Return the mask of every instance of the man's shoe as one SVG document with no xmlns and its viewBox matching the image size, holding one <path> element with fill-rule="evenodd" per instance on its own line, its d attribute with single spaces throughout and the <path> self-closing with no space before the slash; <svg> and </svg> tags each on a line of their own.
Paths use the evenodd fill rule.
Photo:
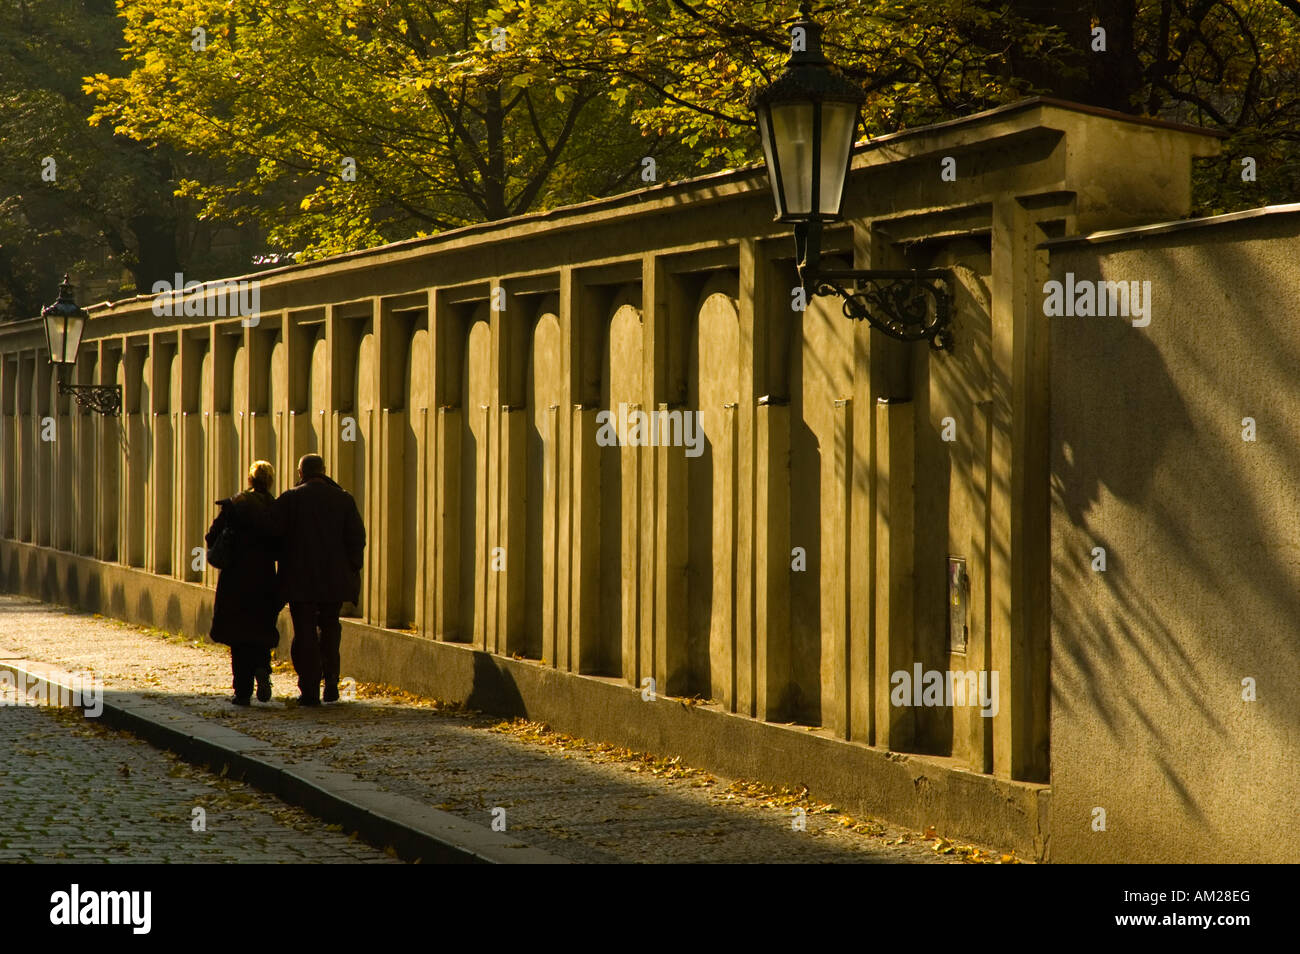
<svg viewBox="0 0 1300 954">
<path fill-rule="evenodd" d="M 299 705 L 305 707 L 317 707 L 321 705 L 321 699 L 314 697 L 301 696 L 299 700 Z"/>
<path fill-rule="evenodd" d="M 229 702 L 236 706 L 247 707 L 251 705 L 251 699 L 247 697 L 236 696 L 230 697 Z"/>
<path fill-rule="evenodd" d="M 272 688 L 270 679 L 271 673 L 269 669 L 262 669 L 255 672 L 254 675 L 256 682 L 256 697 L 259 702 L 266 703 L 271 701 L 272 695 Z"/>
<path fill-rule="evenodd" d="M 327 703 L 337 703 L 340 697 L 337 685 L 327 685 L 324 690 L 322 702 Z"/>
</svg>

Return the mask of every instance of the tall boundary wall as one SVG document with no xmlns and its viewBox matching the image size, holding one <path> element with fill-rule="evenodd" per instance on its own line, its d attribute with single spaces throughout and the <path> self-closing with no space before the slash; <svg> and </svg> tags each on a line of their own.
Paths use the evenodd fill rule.
<svg viewBox="0 0 1300 954">
<path fill-rule="evenodd" d="M 284 483 L 299 455 L 315 450 L 359 503 L 370 535 L 360 605 L 349 607 L 344 660 L 354 674 L 542 719 L 569 731 L 679 754 L 708 769 L 793 784 L 882 817 L 1047 858 L 1046 785 L 1056 761 L 1050 731 L 1050 328 L 1040 309 L 1048 239 L 1187 216 L 1193 159 L 1217 153 L 1217 140 L 1203 131 L 1036 98 L 859 146 L 849 176 L 843 224 L 825 235 L 827 263 L 876 268 L 952 268 L 956 349 L 946 354 L 885 339 L 825 297 L 795 311 L 792 235 L 777 222 L 763 169 L 743 169 L 259 274 L 258 315 L 157 314 L 149 296 L 94 307 L 73 380 L 123 386 L 121 420 L 83 414 L 58 393 L 38 320 L 0 325 L 0 581 L 14 590 L 189 633 L 204 633 L 214 576 L 198 559 L 215 500 L 238 489 L 252 460 L 270 459 Z M 907 704 L 893 692 L 897 675 L 968 673 L 996 687 L 987 705 Z M 693 445 L 649 446 L 621 424 L 612 446 L 603 416 L 657 412 L 691 419 Z"/>
<path fill-rule="evenodd" d="M 1149 314 L 1135 318 L 1067 315 L 1052 318 L 1052 858 L 1088 862 L 1300 862 L 1296 833 L 1300 807 L 1300 282 L 1300 206 L 1281 206 L 1201 220 L 1098 233 L 1050 244 L 1052 279 L 1079 289 L 1092 282 L 1149 283 Z"/>
</svg>

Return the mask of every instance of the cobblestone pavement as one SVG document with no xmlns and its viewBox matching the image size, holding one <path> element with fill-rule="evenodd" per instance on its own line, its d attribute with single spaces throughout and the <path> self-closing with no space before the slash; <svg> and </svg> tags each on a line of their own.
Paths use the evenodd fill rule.
<svg viewBox="0 0 1300 954">
<path fill-rule="evenodd" d="M 384 853 L 327 828 L 319 820 L 251 787 L 191 766 L 132 737 L 83 718 L 79 710 L 5 706 L 0 709 L 0 862 L 130 863 L 381 863 L 395 861 Z M 200 816 L 204 830 L 194 831 Z"/>
<path fill-rule="evenodd" d="M 865 818 L 851 818 L 800 793 L 779 792 L 695 770 L 670 757 L 657 758 L 555 734 L 541 726 L 505 720 L 381 687 L 360 686 L 355 701 L 313 710 L 288 704 L 297 693 L 291 670 L 277 664 L 273 702 L 242 709 L 229 705 L 230 673 L 227 649 L 11 596 L 0 594 L 0 649 L 73 672 L 93 672 L 111 689 L 128 690 L 197 713 L 272 744 L 287 761 L 312 759 L 487 827 L 494 808 L 504 808 L 510 835 L 576 862 L 788 862 L 949 863 L 990 859 L 990 854 Z M 791 830 L 797 808 L 806 811 L 806 831 Z"/>
</svg>

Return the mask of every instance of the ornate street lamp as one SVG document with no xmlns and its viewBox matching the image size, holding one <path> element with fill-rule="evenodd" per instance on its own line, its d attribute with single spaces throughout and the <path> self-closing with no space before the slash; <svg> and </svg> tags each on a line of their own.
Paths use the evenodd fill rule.
<svg viewBox="0 0 1300 954">
<path fill-rule="evenodd" d="M 866 320 L 885 334 L 903 341 L 928 340 L 935 349 L 951 348 L 949 312 L 953 275 L 949 269 L 907 270 L 821 270 L 820 265 L 822 224 L 839 220 L 860 109 L 865 99 L 859 87 L 841 75 L 821 52 L 821 27 L 812 20 L 809 4 L 804 0 L 791 30 L 791 54 L 782 73 L 769 87 L 752 92 L 749 103 L 755 111 L 779 221 L 793 223 L 799 276 L 806 294 L 837 295 L 844 299 L 843 313 L 854 320 Z"/>
<path fill-rule="evenodd" d="M 120 416 L 122 404 L 122 393 L 119 385 L 81 385 L 64 383 L 64 369 L 75 366 L 88 314 L 76 304 L 72 296 L 72 287 L 65 273 L 57 301 L 43 308 L 41 314 L 44 322 L 50 363 L 55 366 L 58 377 L 58 394 L 72 395 L 81 408 L 110 416 Z"/>
</svg>

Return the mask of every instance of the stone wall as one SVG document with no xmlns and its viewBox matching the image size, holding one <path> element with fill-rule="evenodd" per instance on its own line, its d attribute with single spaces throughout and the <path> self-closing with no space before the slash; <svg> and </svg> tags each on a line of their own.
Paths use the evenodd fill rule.
<svg viewBox="0 0 1300 954">
<path fill-rule="evenodd" d="M 858 150 L 849 179 L 845 224 L 825 236 L 828 260 L 858 267 L 950 267 L 957 275 L 954 352 L 897 343 L 845 318 L 832 298 L 793 310 L 793 241 L 774 215 L 762 169 L 741 170 L 261 274 L 258 320 L 156 317 L 147 297 L 94 308 L 76 379 L 123 385 L 126 412 L 119 422 L 80 414 L 56 393 L 36 321 L 0 328 L 0 538 L 0 578 L 7 586 L 96 606 L 92 591 L 127 615 L 202 633 L 214 574 L 193 564 L 216 499 L 235 491 L 252 459 L 272 460 L 284 485 L 299 454 L 315 450 L 360 503 L 370 534 L 363 595 L 345 644 L 346 664 L 377 678 L 439 688 L 431 668 L 414 677 L 411 651 L 395 631 L 568 675 L 580 686 L 606 679 L 637 700 L 648 678 L 663 697 L 697 697 L 700 712 L 803 727 L 840 744 L 934 757 L 919 777 L 1003 779 L 1037 793 L 1048 778 L 1048 350 L 1038 293 L 1047 269 L 1044 238 L 1187 215 L 1191 160 L 1218 148 L 1203 132 L 1031 99 L 1004 109 L 876 140 Z M 915 668 L 998 674 L 997 709 L 893 705 L 891 674 Z M 978 830 L 960 784 L 922 785 L 895 800 L 866 772 L 848 797 L 866 809 Z M 679 446 L 602 446 L 601 411 L 699 413 L 700 454 Z M 966 643 L 956 648 L 949 632 L 948 558 L 964 558 L 969 582 Z M 1034 805 L 996 826 L 1008 842 L 1043 845 Z M 827 762 L 802 779 L 815 787 L 844 773 Z M 688 743 L 666 727 L 655 743 L 685 751 Z M 608 726 L 606 737 L 644 738 L 629 726 Z M 944 158 L 956 159 L 957 181 L 940 177 Z M 543 699 L 521 695 L 515 708 L 545 708 Z M 49 418 L 57 440 L 41 440 Z"/>
<path fill-rule="evenodd" d="M 1150 316 L 1052 318 L 1052 851 L 1059 860 L 1118 862 L 1300 862 L 1293 834 L 1300 796 L 1300 639 L 1300 495 L 1296 488 L 1300 465 L 1297 315 L 1300 311 L 1300 206 L 1283 206 L 1156 228 L 1104 233 L 1051 246 L 1053 280 L 1150 282 Z"/>
</svg>

